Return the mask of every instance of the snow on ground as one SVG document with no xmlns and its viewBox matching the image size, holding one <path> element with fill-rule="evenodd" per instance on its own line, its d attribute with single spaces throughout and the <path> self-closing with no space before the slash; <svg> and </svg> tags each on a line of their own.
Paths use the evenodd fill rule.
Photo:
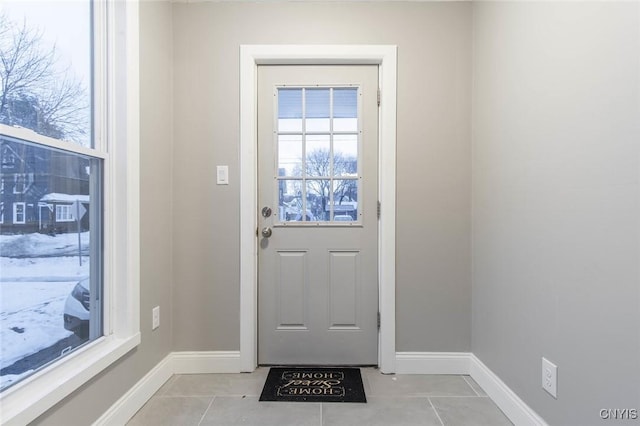
<svg viewBox="0 0 640 426">
<path fill-rule="evenodd" d="M 79 265 L 79 261 L 77 256 L 68 256 L 64 257 L 28 258 L 15 259 L 15 258 L 0 257 L 0 282 L 19 282 L 42 281 L 52 282 L 53 281 L 70 281 L 74 280 L 78 281 L 83 278 L 89 276 L 89 256 L 83 256 L 82 261 L 82 266 Z M 0 312 L 5 312 L 4 303 L 0 301 Z"/>
<path fill-rule="evenodd" d="M 8 367 L 16 361 L 26 356 L 48 347 L 71 334 L 63 325 L 63 314 L 65 300 L 77 282 L 4 282 L 0 284 L 2 288 L 2 306 L 3 310 L 0 314 L 0 323 L 3 327 L 0 331 L 1 344 L 1 355 L 0 368 Z M 37 298 L 32 297 L 37 294 Z"/>
<path fill-rule="evenodd" d="M 20 359 L 51 346 L 72 333 L 64 329 L 63 316 L 65 300 L 77 282 L 90 275 L 88 258 L 89 232 L 84 232 L 81 237 L 83 255 L 81 267 L 78 256 L 78 234 L 74 233 L 52 236 L 40 234 L 12 235 L 0 235 L 0 369 L 9 366 Z M 24 377 L 26 373 L 18 375 L 5 375 L 0 378 L 0 388 Z"/>
<path fill-rule="evenodd" d="M 0 235 L 0 257 L 10 257 L 14 258 L 23 257 L 75 256 L 78 254 L 78 233 L 72 233 L 60 234 L 53 236 L 37 233 L 32 234 L 14 235 Z M 80 233 L 81 237 L 81 248 L 84 255 L 88 254 L 89 244 L 89 232 Z"/>
</svg>

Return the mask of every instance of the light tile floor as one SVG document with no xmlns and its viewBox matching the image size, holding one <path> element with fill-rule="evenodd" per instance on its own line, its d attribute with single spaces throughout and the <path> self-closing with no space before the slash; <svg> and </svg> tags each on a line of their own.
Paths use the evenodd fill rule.
<svg viewBox="0 0 640 426">
<path fill-rule="evenodd" d="M 361 368 L 367 400 L 366 404 L 344 403 L 258 402 L 269 368 L 258 368 L 255 372 L 240 374 L 205 374 L 173 376 L 142 408 L 128 423 L 129 426 L 151 426 L 168 425 L 173 426 L 204 425 L 309 426 L 372 426 L 421 425 L 444 426 L 499 426 L 512 424 L 470 376 L 442 375 L 383 375 L 375 368 Z"/>
</svg>

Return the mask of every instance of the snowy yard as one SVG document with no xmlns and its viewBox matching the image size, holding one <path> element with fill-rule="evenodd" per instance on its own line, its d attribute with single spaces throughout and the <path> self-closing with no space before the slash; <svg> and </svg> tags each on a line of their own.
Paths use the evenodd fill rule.
<svg viewBox="0 0 640 426">
<path fill-rule="evenodd" d="M 63 328 L 63 313 L 65 300 L 79 279 L 89 276 L 88 233 L 83 233 L 82 238 L 83 265 L 79 266 L 77 234 L 65 234 L 54 236 L 38 234 L 0 236 L 0 346 L 1 350 L 0 369 L 4 368 L 25 357 L 51 346 L 72 333 Z M 29 372 L 18 375 L 5 374 L 0 377 L 0 389 Z"/>
</svg>

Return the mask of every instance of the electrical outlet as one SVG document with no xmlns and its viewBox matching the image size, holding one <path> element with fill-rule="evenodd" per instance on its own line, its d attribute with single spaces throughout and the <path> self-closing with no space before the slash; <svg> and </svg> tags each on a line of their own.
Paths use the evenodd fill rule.
<svg viewBox="0 0 640 426">
<path fill-rule="evenodd" d="M 159 327 L 160 323 L 160 310 L 159 306 L 157 306 L 152 309 L 152 329 L 156 329 Z"/>
<path fill-rule="evenodd" d="M 542 361 L 542 388 L 546 391 L 552 396 L 557 399 L 557 366 L 545 358 L 543 356 Z"/>
</svg>

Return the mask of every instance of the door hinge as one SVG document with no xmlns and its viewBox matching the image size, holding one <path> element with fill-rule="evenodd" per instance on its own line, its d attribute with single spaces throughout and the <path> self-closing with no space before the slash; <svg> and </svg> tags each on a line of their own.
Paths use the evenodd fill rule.
<svg viewBox="0 0 640 426">
<path fill-rule="evenodd" d="M 379 311 L 377 314 L 377 328 L 380 329 L 381 323 L 381 316 Z"/>
<path fill-rule="evenodd" d="M 380 219 L 381 215 L 381 203 L 379 200 L 377 203 L 377 218 Z"/>
<path fill-rule="evenodd" d="M 379 107 L 381 103 L 381 92 L 379 87 L 377 90 L 377 106 Z"/>
</svg>

